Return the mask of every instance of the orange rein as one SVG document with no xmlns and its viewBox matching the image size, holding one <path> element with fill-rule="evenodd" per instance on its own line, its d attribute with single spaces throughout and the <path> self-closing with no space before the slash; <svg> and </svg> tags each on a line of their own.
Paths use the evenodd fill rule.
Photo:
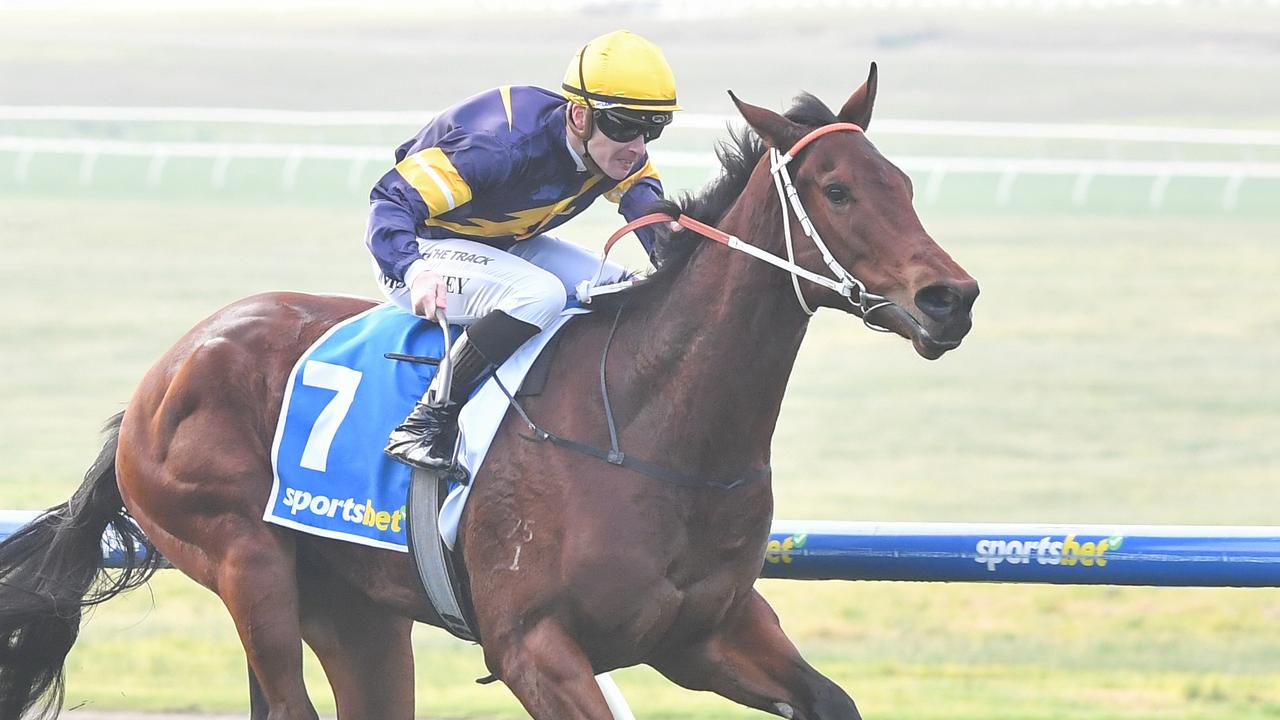
<svg viewBox="0 0 1280 720">
<path fill-rule="evenodd" d="M 669 222 L 674 221 L 686 228 L 717 242 L 728 245 L 730 240 L 731 236 L 716 228 L 701 222 L 686 215 L 673 216 L 664 212 L 656 212 L 641 217 L 628 223 L 615 232 L 606 243 L 603 254 L 607 255 L 615 243 L 627 234 L 639 228 L 663 222 Z"/>
</svg>

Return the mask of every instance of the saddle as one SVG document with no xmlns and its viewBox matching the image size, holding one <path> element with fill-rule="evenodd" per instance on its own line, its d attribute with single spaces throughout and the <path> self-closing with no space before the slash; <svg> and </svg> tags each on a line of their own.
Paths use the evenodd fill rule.
<svg viewBox="0 0 1280 720">
<path fill-rule="evenodd" d="M 478 470 L 510 404 L 507 387 L 520 389 L 520 395 L 539 394 L 546 381 L 559 329 L 572 317 L 565 314 L 547 333 L 528 343 L 495 373 L 496 378 L 479 388 L 463 410 L 459 445 L 453 473 L 413 473 L 410 467 L 388 458 L 381 450 L 388 433 L 421 396 L 422 389 L 430 383 L 445 347 L 441 329 L 386 303 L 335 324 L 297 360 L 286 387 L 272 449 L 274 481 L 263 520 L 309 534 L 413 554 L 433 604 L 459 637 L 474 639 L 466 605 L 456 601 L 467 594 L 457 588 L 466 576 L 451 549 L 469 486 L 468 476 Z"/>
</svg>

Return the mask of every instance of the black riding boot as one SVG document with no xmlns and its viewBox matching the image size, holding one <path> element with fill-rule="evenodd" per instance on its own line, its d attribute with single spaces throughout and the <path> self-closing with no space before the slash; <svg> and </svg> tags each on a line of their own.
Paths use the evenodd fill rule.
<svg viewBox="0 0 1280 720">
<path fill-rule="evenodd" d="M 463 404 L 491 368 L 498 366 L 527 339 L 538 332 L 537 326 L 517 320 L 500 311 L 494 311 L 475 323 L 454 342 L 449 357 L 452 368 L 452 387 L 445 386 L 443 373 L 437 374 L 421 400 L 401 425 L 391 432 L 384 453 L 409 465 L 426 469 L 445 469 L 452 465 L 457 438 L 458 418 Z"/>
</svg>

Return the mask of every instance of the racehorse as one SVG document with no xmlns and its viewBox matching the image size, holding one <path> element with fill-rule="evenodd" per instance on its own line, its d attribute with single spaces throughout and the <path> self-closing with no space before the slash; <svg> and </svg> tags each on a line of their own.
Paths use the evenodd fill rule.
<svg viewBox="0 0 1280 720">
<path fill-rule="evenodd" d="M 699 195 L 668 206 L 774 257 L 771 263 L 681 229 L 663 238 L 656 272 L 561 331 L 559 357 L 539 395 L 525 399 L 525 410 L 542 426 L 584 445 L 621 447 L 664 472 L 642 472 L 538 440 L 516 414 L 509 412 L 474 483 L 459 531 L 459 547 L 485 663 L 536 720 L 611 719 L 595 674 L 644 662 L 686 688 L 712 691 L 739 703 L 788 718 L 859 719 L 853 699 L 803 660 L 754 586 L 763 562 L 772 517 L 771 440 L 788 380 L 813 308 L 835 308 L 910 340 L 917 354 L 932 360 L 957 347 L 970 328 L 977 284 L 925 231 L 911 205 L 911 181 L 865 138 L 876 94 L 876 66 L 837 114 L 807 94 L 785 115 L 733 99 L 751 129 L 720 150 L 724 173 Z M 64 662 L 78 631 L 81 609 L 146 582 L 162 557 L 219 596 L 235 621 L 249 664 L 252 717 L 276 720 L 318 717 L 302 683 L 302 641 L 320 657 L 343 718 L 412 718 L 414 703 L 410 626 L 415 621 L 440 625 L 405 554 L 296 533 L 261 520 L 272 483 L 271 445 L 289 372 L 302 353 L 333 324 L 370 307 L 371 300 L 274 292 L 233 303 L 194 327 L 148 371 L 122 414 L 109 423 L 107 443 L 78 492 L 0 547 L 0 718 L 20 718 L 28 709 L 54 711 L 61 705 Z M 107 526 L 115 528 L 127 553 L 150 553 L 118 576 L 104 573 L 100 542 Z M 605 423 L 600 358 L 606 352 L 612 422 Z"/>
</svg>

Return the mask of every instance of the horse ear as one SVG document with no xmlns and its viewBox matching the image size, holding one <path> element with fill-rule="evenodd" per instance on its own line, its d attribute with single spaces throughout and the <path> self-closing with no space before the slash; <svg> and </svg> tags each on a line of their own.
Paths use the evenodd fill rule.
<svg viewBox="0 0 1280 720">
<path fill-rule="evenodd" d="M 877 89 L 877 65 L 872 61 L 870 68 L 868 79 L 858 90 L 854 92 L 839 112 L 838 119 L 843 122 L 849 122 L 857 125 L 864 130 L 868 129 Z"/>
<path fill-rule="evenodd" d="M 729 95 L 748 124 L 769 146 L 784 151 L 803 135 L 803 128 L 782 115 L 767 109 L 743 102 L 730 90 Z"/>
</svg>

